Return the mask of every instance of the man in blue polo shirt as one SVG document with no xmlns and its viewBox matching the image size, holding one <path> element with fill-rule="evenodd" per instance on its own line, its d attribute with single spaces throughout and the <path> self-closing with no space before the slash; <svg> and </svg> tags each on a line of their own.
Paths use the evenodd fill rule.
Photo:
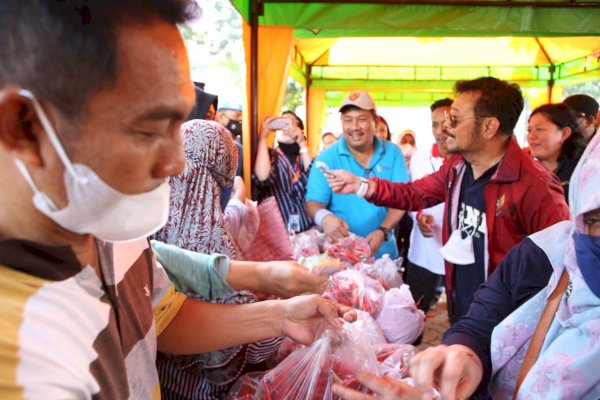
<svg viewBox="0 0 600 400">
<path fill-rule="evenodd" d="M 395 259 L 398 255 L 395 238 L 391 231 L 403 216 L 405 211 L 373 205 L 358 195 L 346 196 L 333 193 L 330 188 L 320 167 L 325 166 L 330 169 L 343 169 L 363 178 L 377 177 L 397 182 L 407 182 L 409 179 L 403 155 L 395 144 L 378 139 L 375 134 L 376 128 L 376 104 L 369 94 L 363 91 L 355 91 L 345 97 L 340 107 L 343 136 L 334 144 L 319 154 L 309 176 L 306 198 L 306 208 L 309 215 L 331 240 L 336 240 L 352 232 L 367 239 L 371 247 L 372 254 L 379 258 L 386 253 Z"/>
</svg>

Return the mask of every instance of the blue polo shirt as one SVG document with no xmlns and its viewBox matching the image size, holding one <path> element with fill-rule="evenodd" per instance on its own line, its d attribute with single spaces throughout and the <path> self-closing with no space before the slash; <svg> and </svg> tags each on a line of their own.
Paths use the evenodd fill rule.
<svg viewBox="0 0 600 400">
<path fill-rule="evenodd" d="M 306 201 L 316 201 L 325 205 L 334 214 L 348 223 L 350 227 L 350 231 L 360 236 L 365 237 L 379 227 L 387 215 L 388 208 L 374 205 L 354 194 L 346 195 L 335 194 L 331 190 L 322 172 L 317 168 L 312 168 L 309 176 Z M 343 136 L 337 142 L 322 152 L 317 156 L 316 161 L 324 162 L 331 169 L 339 169 L 349 171 L 357 176 L 367 178 L 376 177 L 396 182 L 408 182 L 409 178 L 404 158 L 398 146 L 390 142 L 374 138 L 374 152 L 369 164 L 369 168 L 365 168 L 356 161 L 350 152 Z M 376 256 L 378 258 L 387 253 L 395 259 L 398 255 L 396 241 L 394 237 L 384 242 Z"/>
</svg>

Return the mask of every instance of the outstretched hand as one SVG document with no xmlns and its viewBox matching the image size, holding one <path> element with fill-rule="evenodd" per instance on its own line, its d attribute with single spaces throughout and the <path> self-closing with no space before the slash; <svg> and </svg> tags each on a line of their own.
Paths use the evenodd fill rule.
<svg viewBox="0 0 600 400">
<path fill-rule="evenodd" d="M 330 187 L 334 193 L 343 194 L 352 194 L 356 193 L 360 185 L 360 178 L 347 171 L 341 170 L 332 170 L 331 174 L 327 173 L 324 174 L 327 179 L 328 183 Z"/>
<path fill-rule="evenodd" d="M 483 376 L 483 367 L 481 361 L 473 350 L 463 345 L 441 345 L 429 348 L 414 356 L 410 365 L 410 373 L 417 387 L 424 393 L 424 398 L 432 398 L 434 385 L 438 387 L 441 397 L 448 400 L 465 399 L 472 395 L 480 383 Z"/>
<path fill-rule="evenodd" d="M 289 337 L 297 342 L 304 344 L 311 344 L 314 340 L 317 332 L 319 328 L 325 321 L 334 327 L 339 328 L 343 325 L 340 317 L 349 322 L 355 321 L 357 317 L 356 311 L 350 307 L 344 306 L 335 302 L 327 300 L 318 295 L 297 296 L 287 300 L 281 300 L 285 302 L 284 309 L 284 316 L 281 329 L 282 334 Z"/>
</svg>

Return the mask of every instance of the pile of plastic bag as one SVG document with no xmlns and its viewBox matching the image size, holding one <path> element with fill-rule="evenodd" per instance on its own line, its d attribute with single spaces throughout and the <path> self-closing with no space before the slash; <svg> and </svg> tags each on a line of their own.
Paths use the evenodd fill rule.
<svg viewBox="0 0 600 400">
<path fill-rule="evenodd" d="M 266 399 L 275 400 L 318 399 L 329 400 L 333 398 L 331 389 L 334 381 L 368 394 L 368 390 L 360 385 L 356 378 L 356 373 L 364 370 L 398 379 L 406 380 L 408 373 L 408 364 L 415 353 L 414 347 L 410 345 L 373 345 L 371 340 L 364 331 L 360 319 L 355 324 L 345 323 L 341 329 L 328 328 L 312 345 L 295 350 L 275 368 L 262 375 L 254 373 L 243 376 L 234 386 L 229 394 L 228 399 Z"/>
</svg>

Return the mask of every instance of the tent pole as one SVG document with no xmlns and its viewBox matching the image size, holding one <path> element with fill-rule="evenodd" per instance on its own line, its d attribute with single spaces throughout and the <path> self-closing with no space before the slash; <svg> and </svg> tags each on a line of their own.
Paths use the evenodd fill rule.
<svg viewBox="0 0 600 400">
<path fill-rule="evenodd" d="M 251 78 L 250 93 L 251 101 L 249 105 L 250 107 L 250 139 L 250 148 L 251 160 L 250 164 L 252 171 L 254 168 L 258 143 L 258 58 L 258 19 L 262 4 L 261 0 L 252 0 L 250 6 L 251 52 L 250 80 Z"/>
<path fill-rule="evenodd" d="M 541 42 L 538 37 L 534 37 L 535 40 L 546 59 L 550 65 L 549 69 L 550 77 L 548 81 L 548 103 L 552 103 L 552 95 L 554 84 L 554 73 L 556 69 L 554 62 Z"/>
</svg>

